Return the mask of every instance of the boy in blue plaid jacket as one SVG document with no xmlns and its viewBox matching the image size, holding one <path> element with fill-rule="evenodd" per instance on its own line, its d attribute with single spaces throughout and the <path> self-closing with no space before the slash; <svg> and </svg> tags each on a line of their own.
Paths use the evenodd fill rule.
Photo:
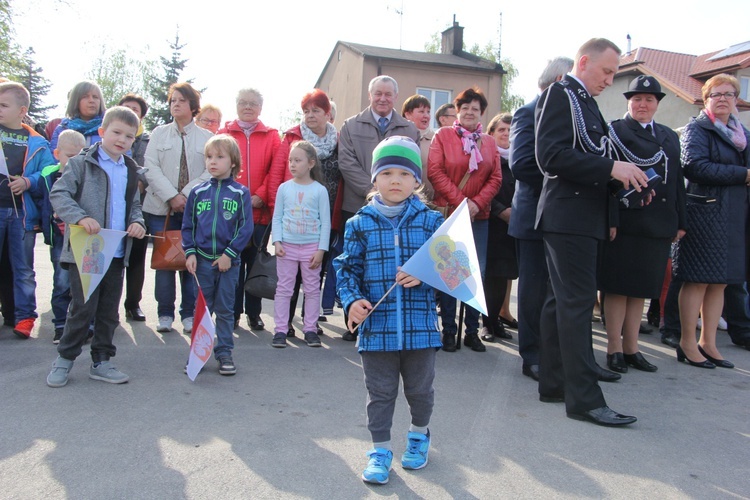
<svg viewBox="0 0 750 500">
<path fill-rule="evenodd" d="M 422 171 L 419 147 L 410 138 L 395 136 L 383 140 L 373 152 L 372 177 L 375 193 L 371 200 L 346 223 L 343 253 L 333 262 L 337 272 L 338 292 L 349 319 L 349 328 L 358 323 L 360 328 L 358 349 L 361 356 L 368 397 L 367 404 L 367 422 L 374 446 L 367 454 L 369 462 L 362 475 L 363 481 L 381 484 L 387 483 L 393 455 L 390 442 L 390 431 L 399 385 L 399 378 L 403 379 L 404 393 L 410 408 L 412 422 L 407 437 L 407 448 L 402 457 L 402 468 L 418 470 L 427 464 L 430 441 L 428 426 L 434 403 L 433 379 L 436 352 L 441 346 L 433 289 L 416 278 L 400 271 L 400 267 L 424 244 L 443 222 L 442 215 L 427 208 L 415 193 L 421 182 Z M 388 292 L 395 280 L 398 285 L 369 316 L 374 304 Z"/>
</svg>

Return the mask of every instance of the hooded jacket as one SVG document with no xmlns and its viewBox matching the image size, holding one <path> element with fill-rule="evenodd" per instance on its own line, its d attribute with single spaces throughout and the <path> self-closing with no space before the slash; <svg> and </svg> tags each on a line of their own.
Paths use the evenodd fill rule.
<svg viewBox="0 0 750 500">
<path fill-rule="evenodd" d="M 370 204 L 363 207 L 346 223 L 343 253 L 334 260 L 339 294 L 345 311 L 357 300 L 365 299 L 374 304 L 384 296 L 394 282 L 398 267 L 405 263 L 432 235 L 442 224 L 443 218 L 440 213 L 429 209 L 415 196 L 410 196 L 396 226 Z M 387 351 L 410 350 L 441 347 L 433 287 L 423 283 L 415 287 L 407 288 L 398 285 L 360 326 L 359 351 Z"/>
<path fill-rule="evenodd" d="M 22 201 L 24 212 L 24 226 L 26 231 L 33 231 L 40 226 L 40 210 L 34 198 L 41 199 L 42 195 L 39 184 L 42 170 L 47 166 L 57 163 L 52 155 L 47 140 L 28 125 L 22 123 L 22 128 L 29 133 L 29 138 L 22 172 L 22 176 L 26 178 L 29 188 L 23 192 Z"/>
</svg>

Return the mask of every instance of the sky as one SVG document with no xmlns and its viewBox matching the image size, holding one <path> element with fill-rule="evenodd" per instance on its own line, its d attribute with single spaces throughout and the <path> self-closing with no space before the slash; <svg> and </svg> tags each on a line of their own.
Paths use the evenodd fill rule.
<svg viewBox="0 0 750 500">
<path fill-rule="evenodd" d="M 510 60 L 519 72 L 511 91 L 529 101 L 537 93 L 536 80 L 550 58 L 565 55 L 573 58 L 578 47 L 590 37 L 606 37 L 627 51 L 626 35 L 632 35 L 632 48 L 645 47 L 695 55 L 719 50 L 750 39 L 750 0 L 724 0 L 718 4 L 691 0 L 651 2 L 605 2 L 566 2 L 503 0 L 465 2 L 444 0 L 334 0 L 265 2 L 226 0 L 218 2 L 165 2 L 138 0 L 120 2 L 93 0 L 36 0 L 32 2 L 11 1 L 15 14 L 16 41 L 35 50 L 37 64 L 53 85 L 43 104 L 58 106 L 57 114 L 64 112 L 67 92 L 86 75 L 93 61 L 106 50 L 126 49 L 130 55 L 154 58 L 171 55 L 168 45 L 179 28 L 184 58 L 190 60 L 182 76 L 193 79 L 196 88 L 206 88 L 201 102 L 220 106 L 225 120 L 235 118 L 235 95 L 240 88 L 255 87 L 265 95 L 261 121 L 274 127 L 298 108 L 301 97 L 312 89 L 338 40 L 383 47 L 422 51 L 432 35 L 450 27 L 454 17 L 464 29 L 465 48 L 490 41 L 500 45 L 501 56 Z M 401 99 L 411 94 L 410 89 L 401 89 Z"/>
</svg>

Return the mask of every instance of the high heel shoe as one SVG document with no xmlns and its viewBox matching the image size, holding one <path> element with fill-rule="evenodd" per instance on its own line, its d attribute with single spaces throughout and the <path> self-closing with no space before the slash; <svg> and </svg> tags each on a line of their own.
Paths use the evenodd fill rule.
<svg viewBox="0 0 750 500">
<path fill-rule="evenodd" d="M 718 359 L 714 358 L 706 353 L 700 345 L 698 347 L 700 353 L 709 361 L 714 364 L 718 367 L 726 368 L 730 369 L 735 367 L 734 364 L 724 359 Z"/>
<path fill-rule="evenodd" d="M 679 345 L 676 349 L 677 357 L 678 362 L 682 362 L 686 361 L 692 366 L 703 368 L 712 369 L 717 366 L 710 361 L 706 360 L 702 362 L 695 362 L 689 359 L 684 352 L 682 348 Z"/>
</svg>

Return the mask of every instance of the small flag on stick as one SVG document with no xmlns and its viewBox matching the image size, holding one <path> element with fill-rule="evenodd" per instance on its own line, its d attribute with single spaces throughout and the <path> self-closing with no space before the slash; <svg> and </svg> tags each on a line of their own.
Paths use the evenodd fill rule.
<svg viewBox="0 0 750 500">
<path fill-rule="evenodd" d="M 486 315 L 487 311 L 485 297 L 478 259 L 475 246 L 467 201 L 465 199 L 423 246 L 401 267 L 402 271 L 415 277 L 427 284 L 461 301 Z"/>
<path fill-rule="evenodd" d="M 194 320 L 189 357 L 186 372 L 191 381 L 195 381 L 197 376 L 210 357 L 213 351 L 214 340 L 216 336 L 215 329 L 215 325 L 206 304 L 202 289 L 198 285 L 198 295 L 195 309 Z"/>
</svg>

